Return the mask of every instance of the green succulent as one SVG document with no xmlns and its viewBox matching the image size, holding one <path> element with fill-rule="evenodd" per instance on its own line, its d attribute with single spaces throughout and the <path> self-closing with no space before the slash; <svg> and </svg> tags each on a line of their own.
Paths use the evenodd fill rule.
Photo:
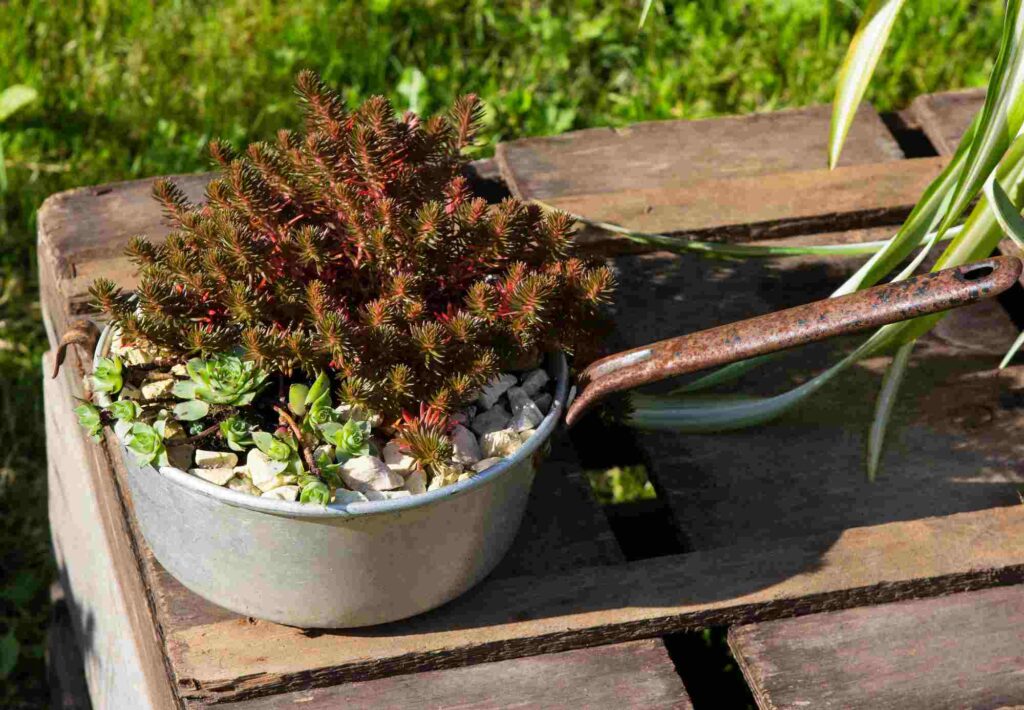
<svg viewBox="0 0 1024 710">
<path fill-rule="evenodd" d="M 289 435 L 284 438 L 260 431 L 252 431 L 251 436 L 257 448 L 270 459 L 285 465 L 284 471 L 291 474 L 300 475 L 306 473 L 302 459 L 299 454 L 299 446 L 294 437 Z"/>
<path fill-rule="evenodd" d="M 127 442 L 127 448 L 132 451 L 139 465 L 147 465 L 155 463 L 160 466 L 168 466 L 168 458 L 160 428 L 137 421 L 132 427 L 130 433 L 130 438 Z"/>
<path fill-rule="evenodd" d="M 253 446 L 254 442 L 252 436 L 251 425 L 242 418 L 238 416 L 232 416 L 220 423 L 219 429 L 222 436 L 231 450 L 240 452 L 245 451 Z"/>
<path fill-rule="evenodd" d="M 254 431 L 251 435 L 256 447 L 271 459 L 279 461 L 288 461 L 296 453 L 294 448 L 288 443 L 273 435 L 266 432 L 258 431 Z"/>
<path fill-rule="evenodd" d="M 119 400 L 110 404 L 106 408 L 118 421 L 132 422 L 136 420 L 141 416 L 142 408 L 138 403 L 132 400 Z"/>
<path fill-rule="evenodd" d="M 105 408 L 117 420 L 114 424 L 114 430 L 116 435 L 123 441 L 127 441 L 130 436 L 133 423 L 141 417 L 142 413 L 142 407 L 136 402 L 132 400 L 120 400 L 112 403 Z"/>
<path fill-rule="evenodd" d="M 300 383 L 296 383 L 289 386 L 288 403 L 288 407 L 291 412 L 297 416 L 302 416 L 306 413 L 307 405 L 306 399 L 310 390 L 309 386 Z"/>
<path fill-rule="evenodd" d="M 211 404 L 245 406 L 252 402 L 266 381 L 268 374 L 253 363 L 231 355 L 221 355 L 205 360 L 196 358 L 189 361 L 186 367 L 190 380 L 177 382 L 172 390 L 175 396 L 187 401 L 175 406 L 175 416 L 184 421 L 194 421 L 207 415 Z"/>
<path fill-rule="evenodd" d="M 119 357 L 115 356 L 111 358 L 100 358 L 91 376 L 92 387 L 94 391 L 114 395 L 123 388 L 123 362 Z"/>
<path fill-rule="evenodd" d="M 335 422 L 328 422 L 319 426 L 322 437 L 325 441 L 335 446 L 337 461 L 342 462 L 353 457 L 368 455 L 370 451 L 371 437 L 371 423 L 364 421 L 350 420 L 342 424 Z"/>
<path fill-rule="evenodd" d="M 325 506 L 330 502 L 331 494 L 331 489 L 325 482 L 313 476 L 301 476 L 298 483 L 301 487 L 299 499 L 301 503 L 317 503 Z"/>
<path fill-rule="evenodd" d="M 311 387 L 309 387 L 302 402 L 303 428 L 313 434 L 320 425 L 330 422 L 337 422 L 341 416 L 333 409 L 330 390 L 329 382 L 325 373 L 321 372 L 316 379 Z"/>
<path fill-rule="evenodd" d="M 93 441 L 99 442 L 101 438 L 101 434 L 103 425 L 100 410 L 95 406 L 89 403 L 83 403 L 74 409 L 81 426 L 86 429 L 87 433 Z"/>
</svg>

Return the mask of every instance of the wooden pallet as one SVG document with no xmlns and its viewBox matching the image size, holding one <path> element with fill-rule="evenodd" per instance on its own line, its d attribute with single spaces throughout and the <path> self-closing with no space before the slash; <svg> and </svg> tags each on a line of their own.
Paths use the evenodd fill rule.
<svg viewBox="0 0 1024 710">
<path fill-rule="evenodd" d="M 421 617 L 368 630 L 313 633 L 239 617 L 189 594 L 161 569 L 136 531 L 116 449 L 84 440 L 69 412 L 80 389 L 76 362 L 46 386 L 51 520 L 57 553 L 95 707 L 133 697 L 133 707 L 178 707 L 220 702 L 261 709 L 302 701 L 319 708 L 352 701 L 398 707 L 419 700 L 435 706 L 686 707 L 690 701 L 658 636 L 714 624 L 740 624 L 1017 583 L 1024 580 L 1024 512 L 1015 493 L 1024 478 L 1017 465 L 1024 371 L 993 371 L 1016 329 L 999 304 L 984 304 L 951 316 L 922 345 L 895 418 L 882 479 L 872 486 L 863 480 L 863 438 L 884 360 L 867 361 L 811 402 L 766 429 L 719 436 L 625 435 L 582 428 L 573 438 L 591 465 L 645 461 L 660 498 L 645 511 L 659 539 L 638 544 L 622 521 L 643 532 L 639 516 L 615 513 L 616 539 L 605 514 L 587 494 L 576 452 L 564 441 L 540 473 L 526 521 L 513 550 L 497 572 L 464 597 Z M 499 145 L 496 161 L 476 164 L 476 180 L 498 194 L 497 171 L 514 193 L 638 228 L 712 240 L 853 241 L 888 236 L 946 157 L 905 158 L 886 126 L 868 106 L 857 117 L 841 168 L 822 171 L 828 112 L 820 108 L 703 122 L 668 122 Z M 620 274 L 615 346 L 637 344 L 825 296 L 857 263 L 848 259 L 797 258 L 755 262 L 712 262 L 662 253 L 640 254 L 617 238 L 592 231 L 584 236 L 588 250 L 610 255 Z M 133 283 L 119 251 L 132 233 L 163 234 L 157 207 L 148 198 L 150 180 L 66 192 L 49 199 L 38 216 L 41 291 L 48 332 L 54 343 L 73 318 L 87 312 L 86 287 L 97 274 Z M 848 339 L 802 350 L 746 379 L 744 390 L 776 391 L 820 367 L 851 346 Z M 185 191 L 198 197 L 207 177 L 188 176 Z"/>
<path fill-rule="evenodd" d="M 1024 700 L 1024 677 L 1020 672 L 1024 650 L 1024 586 L 1014 586 L 926 600 L 904 602 L 731 628 L 728 641 L 761 708 L 887 708 L 892 707 L 979 708 L 1019 706 Z M 951 155 L 985 96 L 978 90 L 920 96 L 902 115 L 906 124 L 919 127 L 941 155 Z M 987 457 L 1002 448 L 1001 461 L 991 468 L 992 459 L 977 462 L 983 474 L 962 481 L 986 489 L 1000 477 L 999 470 L 1012 471 L 1020 457 L 1013 449 L 1015 426 L 1000 410 L 1015 406 L 1001 382 L 999 409 L 975 409 L 962 412 L 964 427 L 985 427 L 991 446 L 984 446 Z M 942 395 L 950 413 L 957 409 L 955 398 L 962 385 L 955 384 Z M 956 505 L 964 499 L 944 490 L 946 504 Z M 962 350 L 972 344 L 963 337 L 955 344 Z M 1000 249 L 1020 254 L 1008 241 Z M 1010 392 L 1017 391 L 1016 379 L 1010 379 Z M 892 462 L 902 468 L 907 459 Z M 922 377 L 921 387 L 933 385 Z"/>
</svg>

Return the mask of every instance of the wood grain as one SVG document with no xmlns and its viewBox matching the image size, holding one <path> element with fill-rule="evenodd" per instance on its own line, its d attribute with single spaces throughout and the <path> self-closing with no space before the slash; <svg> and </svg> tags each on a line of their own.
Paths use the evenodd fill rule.
<svg viewBox="0 0 1024 710">
<path fill-rule="evenodd" d="M 958 145 L 974 116 L 982 107 L 985 95 L 985 89 L 969 89 L 929 94 L 917 97 L 911 104 L 907 111 L 935 148 L 939 155 L 950 156 L 954 154 Z"/>
<path fill-rule="evenodd" d="M 941 161 L 904 161 L 898 145 L 870 106 L 861 107 L 851 132 L 853 149 L 835 172 L 824 169 L 829 108 L 821 107 L 704 121 L 669 121 L 640 124 L 619 129 L 591 129 L 552 137 L 524 139 L 498 145 L 495 158 L 513 194 L 524 199 L 537 199 L 591 219 L 614 222 L 637 230 L 673 234 L 683 238 L 716 241 L 741 241 L 898 222 L 908 211 L 925 185 L 941 168 Z M 602 230 L 583 229 L 578 240 L 588 249 L 605 253 L 639 251 L 644 248 Z M 900 161 L 900 170 L 893 170 L 893 161 Z"/>
<path fill-rule="evenodd" d="M 191 700 L 222 701 L 341 682 L 554 652 L 598 644 L 644 638 L 713 625 L 742 623 L 1020 582 L 1024 577 L 1024 505 L 850 530 L 832 535 L 809 536 L 561 572 L 556 574 L 489 580 L 460 599 L 421 617 L 362 631 L 307 633 L 292 628 L 242 620 L 193 627 L 168 634 L 168 644 L 182 694 Z"/>
<path fill-rule="evenodd" d="M 899 223 L 908 213 L 921 194 L 946 165 L 947 158 L 926 158 L 902 161 L 897 170 L 891 162 L 848 167 L 709 180 L 687 186 L 638 189 L 624 187 L 620 192 L 562 196 L 547 201 L 554 207 L 597 221 L 606 221 L 639 231 L 672 235 L 683 239 L 740 242 L 790 235 Z M 606 250 L 625 238 L 609 232 L 587 229 L 580 236 L 580 244 L 591 250 Z"/>
<path fill-rule="evenodd" d="M 1024 700 L 1024 587 L 1012 586 L 920 601 L 898 603 L 731 628 L 728 641 L 761 708 L 776 710 L 803 708 L 940 710 L 1021 707 Z"/>
<path fill-rule="evenodd" d="M 1024 426 L 1024 412 L 1014 394 L 1024 390 L 1024 367 L 997 371 L 998 360 L 1018 331 L 996 303 L 961 310 L 920 345 L 900 395 L 889 433 L 879 481 L 869 484 L 864 473 L 865 440 L 886 358 L 874 358 L 858 364 L 790 413 L 765 426 L 729 433 L 685 436 L 670 432 L 643 433 L 639 439 L 657 490 L 668 500 L 678 524 L 692 548 L 702 549 L 1015 504 L 1024 475 L 1019 465 L 1024 449 L 1016 433 Z M 714 262 L 660 253 L 616 259 L 620 285 L 616 303 L 617 347 L 631 347 L 826 297 L 861 261 L 847 258 L 791 258 L 752 262 Z M 766 395 L 783 392 L 833 363 L 861 339 L 847 338 L 797 350 L 746 376 L 734 391 Z"/>
<path fill-rule="evenodd" d="M 646 709 L 687 709 L 692 707 L 680 680 L 671 665 L 664 662 L 664 648 L 659 640 L 646 640 L 627 643 L 475 665 L 469 667 L 396 676 L 379 680 L 348 683 L 328 688 L 298 691 L 227 705 L 240 710 L 275 710 L 288 707 L 317 710 L 340 707 L 370 707 L 381 710 L 398 710 L 410 707 L 475 709 L 532 708 L 551 710 L 585 708 L 616 710 L 629 708 Z"/>
<path fill-rule="evenodd" d="M 624 189 L 678 188 L 725 178 L 742 178 L 827 168 L 827 144 L 830 107 L 821 105 L 808 108 L 697 121 L 663 121 L 642 123 L 620 128 L 595 128 L 554 136 L 521 139 L 497 145 L 495 158 L 511 190 L 518 196 L 546 201 L 577 195 L 618 193 Z M 901 160 L 904 154 L 870 105 L 863 105 L 856 115 L 840 164 L 844 167 Z"/>
</svg>

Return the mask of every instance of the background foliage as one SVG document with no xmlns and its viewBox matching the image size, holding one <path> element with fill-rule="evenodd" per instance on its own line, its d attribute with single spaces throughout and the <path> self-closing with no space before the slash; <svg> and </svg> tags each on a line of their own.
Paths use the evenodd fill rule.
<svg viewBox="0 0 1024 710">
<path fill-rule="evenodd" d="M 650 119 L 699 117 L 829 102 L 834 76 L 860 12 L 854 0 L 748 0 L 656 1 L 643 29 L 637 27 L 642 0 L 519 1 L 453 0 L 351 0 L 347 2 L 228 0 L 220 3 L 11 0 L 0 4 L 0 88 L 22 83 L 38 89 L 40 99 L 0 124 L 0 133 L 9 184 L 0 204 L 0 470 L 0 707 L 34 707 L 45 702 L 42 641 L 48 610 L 47 587 L 53 572 L 49 563 L 39 362 L 44 343 L 35 291 L 34 212 L 47 194 L 75 186 L 207 168 L 203 147 L 215 135 L 240 143 L 266 137 L 297 119 L 290 86 L 295 72 L 305 66 L 320 70 L 329 83 L 346 87 L 352 102 L 383 92 L 399 106 L 433 112 L 468 90 L 487 100 L 487 141 Z M 918 0 L 907 3 L 866 97 L 882 110 L 901 106 L 917 93 L 985 84 L 999 38 L 1000 0 Z"/>
</svg>

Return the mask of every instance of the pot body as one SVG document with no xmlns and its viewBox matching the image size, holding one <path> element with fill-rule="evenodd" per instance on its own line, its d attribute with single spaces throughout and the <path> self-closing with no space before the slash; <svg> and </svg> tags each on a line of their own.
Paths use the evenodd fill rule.
<svg viewBox="0 0 1024 710">
<path fill-rule="evenodd" d="M 200 596 L 240 614 L 294 626 L 313 628 L 340 628 L 373 625 L 409 617 L 442 605 L 477 584 L 495 567 L 510 547 L 521 523 L 535 471 L 564 409 L 567 392 L 567 369 L 563 355 L 549 357 L 548 368 L 557 383 L 555 401 L 538 430 L 513 456 L 471 479 L 424 494 L 393 500 L 351 503 L 326 507 L 258 498 L 219 487 L 177 469 L 136 465 L 132 456 L 123 449 L 134 510 L 140 528 L 158 561 L 180 582 Z M 105 336 L 96 352 L 105 352 Z"/>
</svg>

